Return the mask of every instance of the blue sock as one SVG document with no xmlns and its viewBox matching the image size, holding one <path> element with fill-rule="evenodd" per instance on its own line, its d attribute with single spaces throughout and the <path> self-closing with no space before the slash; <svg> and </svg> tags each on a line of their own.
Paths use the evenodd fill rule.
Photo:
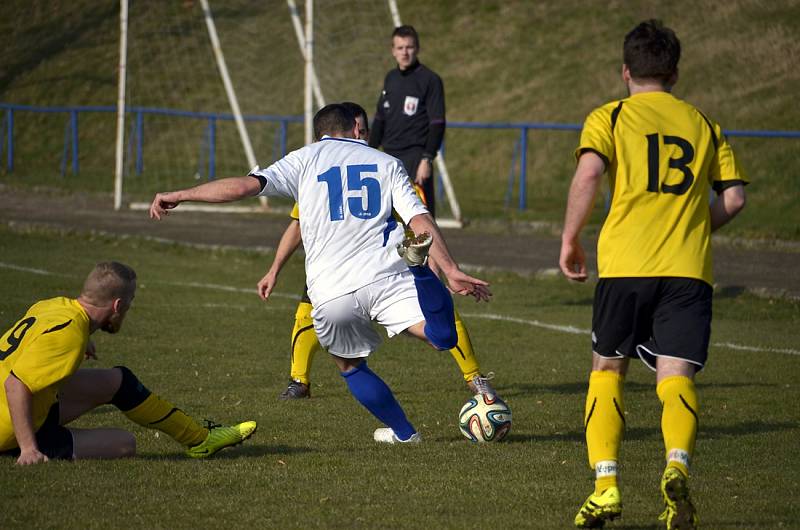
<svg viewBox="0 0 800 530">
<path fill-rule="evenodd" d="M 366 360 L 358 366 L 346 372 L 340 373 L 345 380 L 353 396 L 378 419 L 393 430 L 399 440 L 408 440 L 416 431 L 407 419 L 403 410 L 384 381 L 368 368 Z"/>
<path fill-rule="evenodd" d="M 458 337 L 455 325 L 454 306 L 450 294 L 437 276 L 426 266 L 408 267 L 414 276 L 415 286 L 417 290 L 419 303 L 426 322 L 424 330 L 427 337 L 434 346 L 441 350 L 449 350 L 456 346 Z"/>
</svg>

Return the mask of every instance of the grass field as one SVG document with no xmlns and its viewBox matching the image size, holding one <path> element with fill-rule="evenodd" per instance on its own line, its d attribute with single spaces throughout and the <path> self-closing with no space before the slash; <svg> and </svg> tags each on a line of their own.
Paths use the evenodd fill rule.
<svg viewBox="0 0 800 530">
<path fill-rule="evenodd" d="M 272 256 L 255 252 L 211 250 L 140 240 L 0 228 L 0 328 L 8 328 L 35 299 L 76 294 L 86 273 L 96 261 L 112 258 L 132 264 L 139 274 L 139 292 L 120 336 L 96 334 L 100 360 L 86 366 L 128 365 L 147 386 L 197 417 L 223 422 L 256 419 L 260 429 L 249 442 L 207 461 L 190 461 L 173 441 L 132 424 L 110 406 L 77 420 L 75 426 L 120 426 L 136 432 L 139 456 L 125 461 L 58 463 L 18 469 L 10 458 L 0 459 L 0 528 L 199 528 L 216 526 L 270 528 L 566 528 L 593 484 L 586 463 L 581 419 L 587 375 L 592 286 L 572 285 L 555 278 L 529 279 L 503 274 L 489 275 L 496 297 L 488 306 L 458 301 L 485 370 L 496 371 L 495 386 L 514 411 L 514 427 L 506 442 L 473 446 L 457 432 L 456 413 L 468 396 L 450 355 L 434 352 L 408 339 L 392 339 L 371 358 L 370 365 L 388 382 L 425 439 L 418 447 L 379 447 L 370 439 L 377 422 L 352 399 L 325 353 L 318 354 L 313 373 L 313 399 L 293 404 L 275 399 L 288 380 L 287 342 L 302 278 L 302 262 L 294 259 L 282 276 L 277 295 L 266 305 L 255 296 L 254 287 Z M 800 431 L 798 347 L 799 303 L 741 295 L 717 296 L 709 366 L 697 379 L 701 400 L 699 440 L 692 487 L 704 528 L 800 528 L 798 441 Z M 622 454 L 623 519 L 608 528 L 654 528 L 661 508 L 658 489 L 663 453 L 653 375 L 640 365 L 633 365 L 626 387 L 627 431 Z"/>
</svg>

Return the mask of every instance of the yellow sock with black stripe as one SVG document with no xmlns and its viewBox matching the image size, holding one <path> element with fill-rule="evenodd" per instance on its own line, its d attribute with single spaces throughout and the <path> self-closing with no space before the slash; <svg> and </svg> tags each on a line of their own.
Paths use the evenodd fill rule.
<svg viewBox="0 0 800 530">
<path fill-rule="evenodd" d="M 458 339 L 457 345 L 450 350 L 451 354 L 461 370 L 464 377 L 465 381 L 471 381 L 475 376 L 480 375 L 480 369 L 474 352 L 469 334 L 457 310 L 454 310 L 455 318 L 455 323 Z"/>
<path fill-rule="evenodd" d="M 657 394 L 663 406 L 661 425 L 665 446 L 667 467 L 676 467 L 687 477 L 690 460 L 694 452 L 698 422 L 698 401 L 696 389 L 693 381 L 687 376 L 672 376 L 664 379 L 657 385 Z"/>
<path fill-rule="evenodd" d="M 596 474 L 595 493 L 600 494 L 609 487 L 617 485 L 617 465 L 621 440 L 625 425 L 623 395 L 624 377 L 616 372 L 606 371 L 591 371 L 585 409 L 584 421 L 589 463 Z"/>
<path fill-rule="evenodd" d="M 297 308 L 292 336 L 291 351 L 291 378 L 304 384 L 308 385 L 310 381 L 310 368 L 315 352 L 319 349 L 320 345 L 313 326 L 313 321 L 311 314 L 313 307 L 311 303 L 301 301 Z"/>
<path fill-rule="evenodd" d="M 207 437 L 209 430 L 199 425 L 196 421 L 181 410 L 152 392 L 143 402 L 131 409 L 123 412 L 129 419 L 142 426 L 159 430 L 163 432 L 185 446 L 192 446 L 203 442 Z"/>
</svg>

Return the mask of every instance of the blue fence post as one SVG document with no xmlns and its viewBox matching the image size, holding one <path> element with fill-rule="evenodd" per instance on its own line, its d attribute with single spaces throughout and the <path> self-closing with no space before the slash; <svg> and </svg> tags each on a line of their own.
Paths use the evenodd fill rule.
<svg viewBox="0 0 800 530">
<path fill-rule="evenodd" d="M 72 168 L 73 175 L 78 175 L 79 171 L 79 164 L 78 157 L 79 151 L 78 128 L 78 111 L 73 109 L 70 113 L 71 141 Z"/>
<path fill-rule="evenodd" d="M 287 120 L 280 120 L 280 146 L 281 158 L 286 155 L 288 130 L 288 124 Z"/>
<path fill-rule="evenodd" d="M 9 173 L 13 172 L 14 166 L 14 110 L 9 108 L 6 113 L 6 123 L 7 145 L 7 170 Z"/>
<path fill-rule="evenodd" d="M 522 211 L 526 209 L 527 197 L 527 155 L 528 133 L 528 128 L 524 126 L 521 128 L 520 145 L 520 177 L 519 200 L 519 210 Z"/>
<path fill-rule="evenodd" d="M 209 117 L 208 130 L 208 147 L 209 151 L 208 158 L 208 179 L 211 180 L 215 179 L 215 166 L 216 162 L 215 158 L 216 136 L 216 117 Z"/>
<path fill-rule="evenodd" d="M 519 140 L 515 142 L 512 150 L 512 156 L 509 175 L 507 188 L 504 202 L 504 206 L 507 208 L 510 206 L 513 195 L 513 191 L 515 180 L 515 168 L 518 150 L 519 150 L 520 142 Z"/>
<path fill-rule="evenodd" d="M 66 174 L 67 161 L 69 152 L 71 122 L 70 124 L 69 120 L 65 126 L 64 133 L 64 139 L 62 152 L 62 156 L 60 166 L 60 174 L 63 179 Z"/>
<path fill-rule="evenodd" d="M 135 134 L 136 150 L 136 163 L 135 169 L 137 177 L 143 173 L 143 113 L 140 108 L 136 113 L 136 130 Z"/>
</svg>

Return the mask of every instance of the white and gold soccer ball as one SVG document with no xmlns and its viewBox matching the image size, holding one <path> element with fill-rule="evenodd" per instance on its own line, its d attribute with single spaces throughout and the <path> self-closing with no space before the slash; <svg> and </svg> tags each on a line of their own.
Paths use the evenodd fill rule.
<svg viewBox="0 0 800 530">
<path fill-rule="evenodd" d="M 512 423 L 512 412 L 506 403 L 496 396 L 489 394 L 475 394 L 461 409 L 459 415 L 459 427 L 462 434 L 472 442 L 494 442 L 502 440 L 510 431 Z"/>
</svg>

